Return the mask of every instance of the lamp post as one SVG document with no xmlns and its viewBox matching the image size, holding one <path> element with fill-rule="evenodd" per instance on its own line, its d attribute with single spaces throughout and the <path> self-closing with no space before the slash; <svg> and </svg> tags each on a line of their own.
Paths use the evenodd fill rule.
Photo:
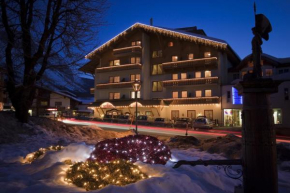
<svg viewBox="0 0 290 193">
<path fill-rule="evenodd" d="M 136 105 L 135 116 L 135 131 L 136 135 L 138 135 L 137 124 L 137 105 L 138 107 L 137 102 L 137 94 L 139 90 L 140 92 L 141 86 L 140 80 L 136 79 L 133 83 L 132 85 L 133 89 L 135 92 Z"/>
</svg>

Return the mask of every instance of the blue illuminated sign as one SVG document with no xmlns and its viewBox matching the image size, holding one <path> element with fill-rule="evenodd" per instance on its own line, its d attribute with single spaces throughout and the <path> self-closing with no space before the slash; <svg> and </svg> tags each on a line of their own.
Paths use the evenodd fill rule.
<svg viewBox="0 0 290 193">
<path fill-rule="evenodd" d="M 238 90 L 233 87 L 232 88 L 232 103 L 235 104 L 243 104 L 243 99 L 242 95 L 240 95 L 238 94 Z"/>
</svg>

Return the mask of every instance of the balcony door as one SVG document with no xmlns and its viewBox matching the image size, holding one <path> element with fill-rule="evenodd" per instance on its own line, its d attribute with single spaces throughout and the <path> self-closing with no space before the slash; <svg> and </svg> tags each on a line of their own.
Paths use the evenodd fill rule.
<svg viewBox="0 0 290 193">
<path fill-rule="evenodd" d="M 208 119 L 213 120 L 213 110 L 204 110 L 204 114 Z"/>
<path fill-rule="evenodd" d="M 178 118 L 179 118 L 179 110 L 172 110 L 171 113 L 171 120 L 175 120 L 174 121 Z"/>
<path fill-rule="evenodd" d="M 196 111 L 194 110 L 188 110 L 187 113 L 187 117 L 193 119 L 197 118 L 196 117 Z"/>
</svg>

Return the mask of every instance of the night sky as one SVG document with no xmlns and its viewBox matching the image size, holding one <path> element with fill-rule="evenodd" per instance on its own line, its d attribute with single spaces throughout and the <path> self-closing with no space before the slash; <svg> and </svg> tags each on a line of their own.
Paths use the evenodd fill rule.
<svg viewBox="0 0 290 193">
<path fill-rule="evenodd" d="M 98 39 L 99 45 L 105 42 L 132 25 L 137 22 L 148 24 L 152 16 L 154 26 L 168 27 L 170 28 L 196 26 L 204 30 L 208 36 L 218 38 L 227 41 L 242 59 L 251 52 L 251 44 L 252 34 L 251 29 L 254 25 L 253 0 L 209 0 L 205 1 L 189 0 L 110 0 L 111 5 L 105 17 L 107 25 L 102 27 Z M 267 16 L 271 23 L 273 30 L 270 34 L 270 39 L 262 45 L 263 52 L 278 57 L 290 57 L 290 0 L 256 0 L 257 14 L 262 13 Z"/>
</svg>

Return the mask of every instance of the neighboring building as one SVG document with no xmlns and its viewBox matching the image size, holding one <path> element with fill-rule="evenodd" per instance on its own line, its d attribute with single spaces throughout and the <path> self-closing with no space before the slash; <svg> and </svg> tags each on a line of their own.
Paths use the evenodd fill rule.
<svg viewBox="0 0 290 193">
<path fill-rule="evenodd" d="M 95 87 L 91 89 L 95 97 L 95 101 L 91 106 L 94 110 L 94 115 L 100 118 L 107 114 L 135 114 L 135 94 L 132 88 L 132 83 L 137 79 L 141 80 L 141 91 L 137 94 L 138 102 L 138 114 L 145 115 L 153 118 L 160 117 L 168 118 L 173 120 L 179 117 L 184 117 L 195 118 L 203 114 L 212 120 L 222 123 L 222 112 L 221 107 L 222 85 L 229 85 L 228 69 L 236 67 L 240 62 L 240 58 L 225 41 L 209 37 L 203 31 L 194 27 L 171 29 L 152 26 L 136 23 L 104 44 L 87 55 L 86 58 L 90 60 L 87 64 L 80 68 L 81 71 L 95 75 Z"/>
<path fill-rule="evenodd" d="M 280 127 L 290 127 L 290 121 L 289 117 L 290 113 L 290 101 L 289 97 L 290 83 L 290 58 L 276 58 L 272 56 L 266 54 L 262 54 L 262 70 L 263 78 L 271 78 L 275 80 L 281 80 L 285 81 L 279 85 L 279 89 L 278 93 L 270 95 L 270 100 L 273 108 L 274 124 Z M 241 112 L 242 114 L 242 105 L 243 101 L 241 96 L 239 96 L 237 90 L 233 86 L 240 81 L 247 72 L 252 73 L 253 71 L 253 66 L 252 55 L 248 55 L 250 56 L 245 57 L 237 67 L 229 69 L 228 73 L 229 72 L 231 84 L 222 86 L 222 91 L 223 94 L 222 99 L 223 123 L 226 126 L 242 126 Z"/>
<path fill-rule="evenodd" d="M 4 107 L 4 92 L 5 88 L 4 79 L 4 69 L 0 68 L 0 111 L 2 111 Z"/>
<path fill-rule="evenodd" d="M 33 116 L 52 116 L 56 117 L 61 116 L 73 116 L 73 112 L 81 102 L 74 94 L 64 91 L 63 92 L 55 91 L 51 90 L 47 88 L 37 86 L 36 95 L 31 108 L 28 112 Z"/>
</svg>

